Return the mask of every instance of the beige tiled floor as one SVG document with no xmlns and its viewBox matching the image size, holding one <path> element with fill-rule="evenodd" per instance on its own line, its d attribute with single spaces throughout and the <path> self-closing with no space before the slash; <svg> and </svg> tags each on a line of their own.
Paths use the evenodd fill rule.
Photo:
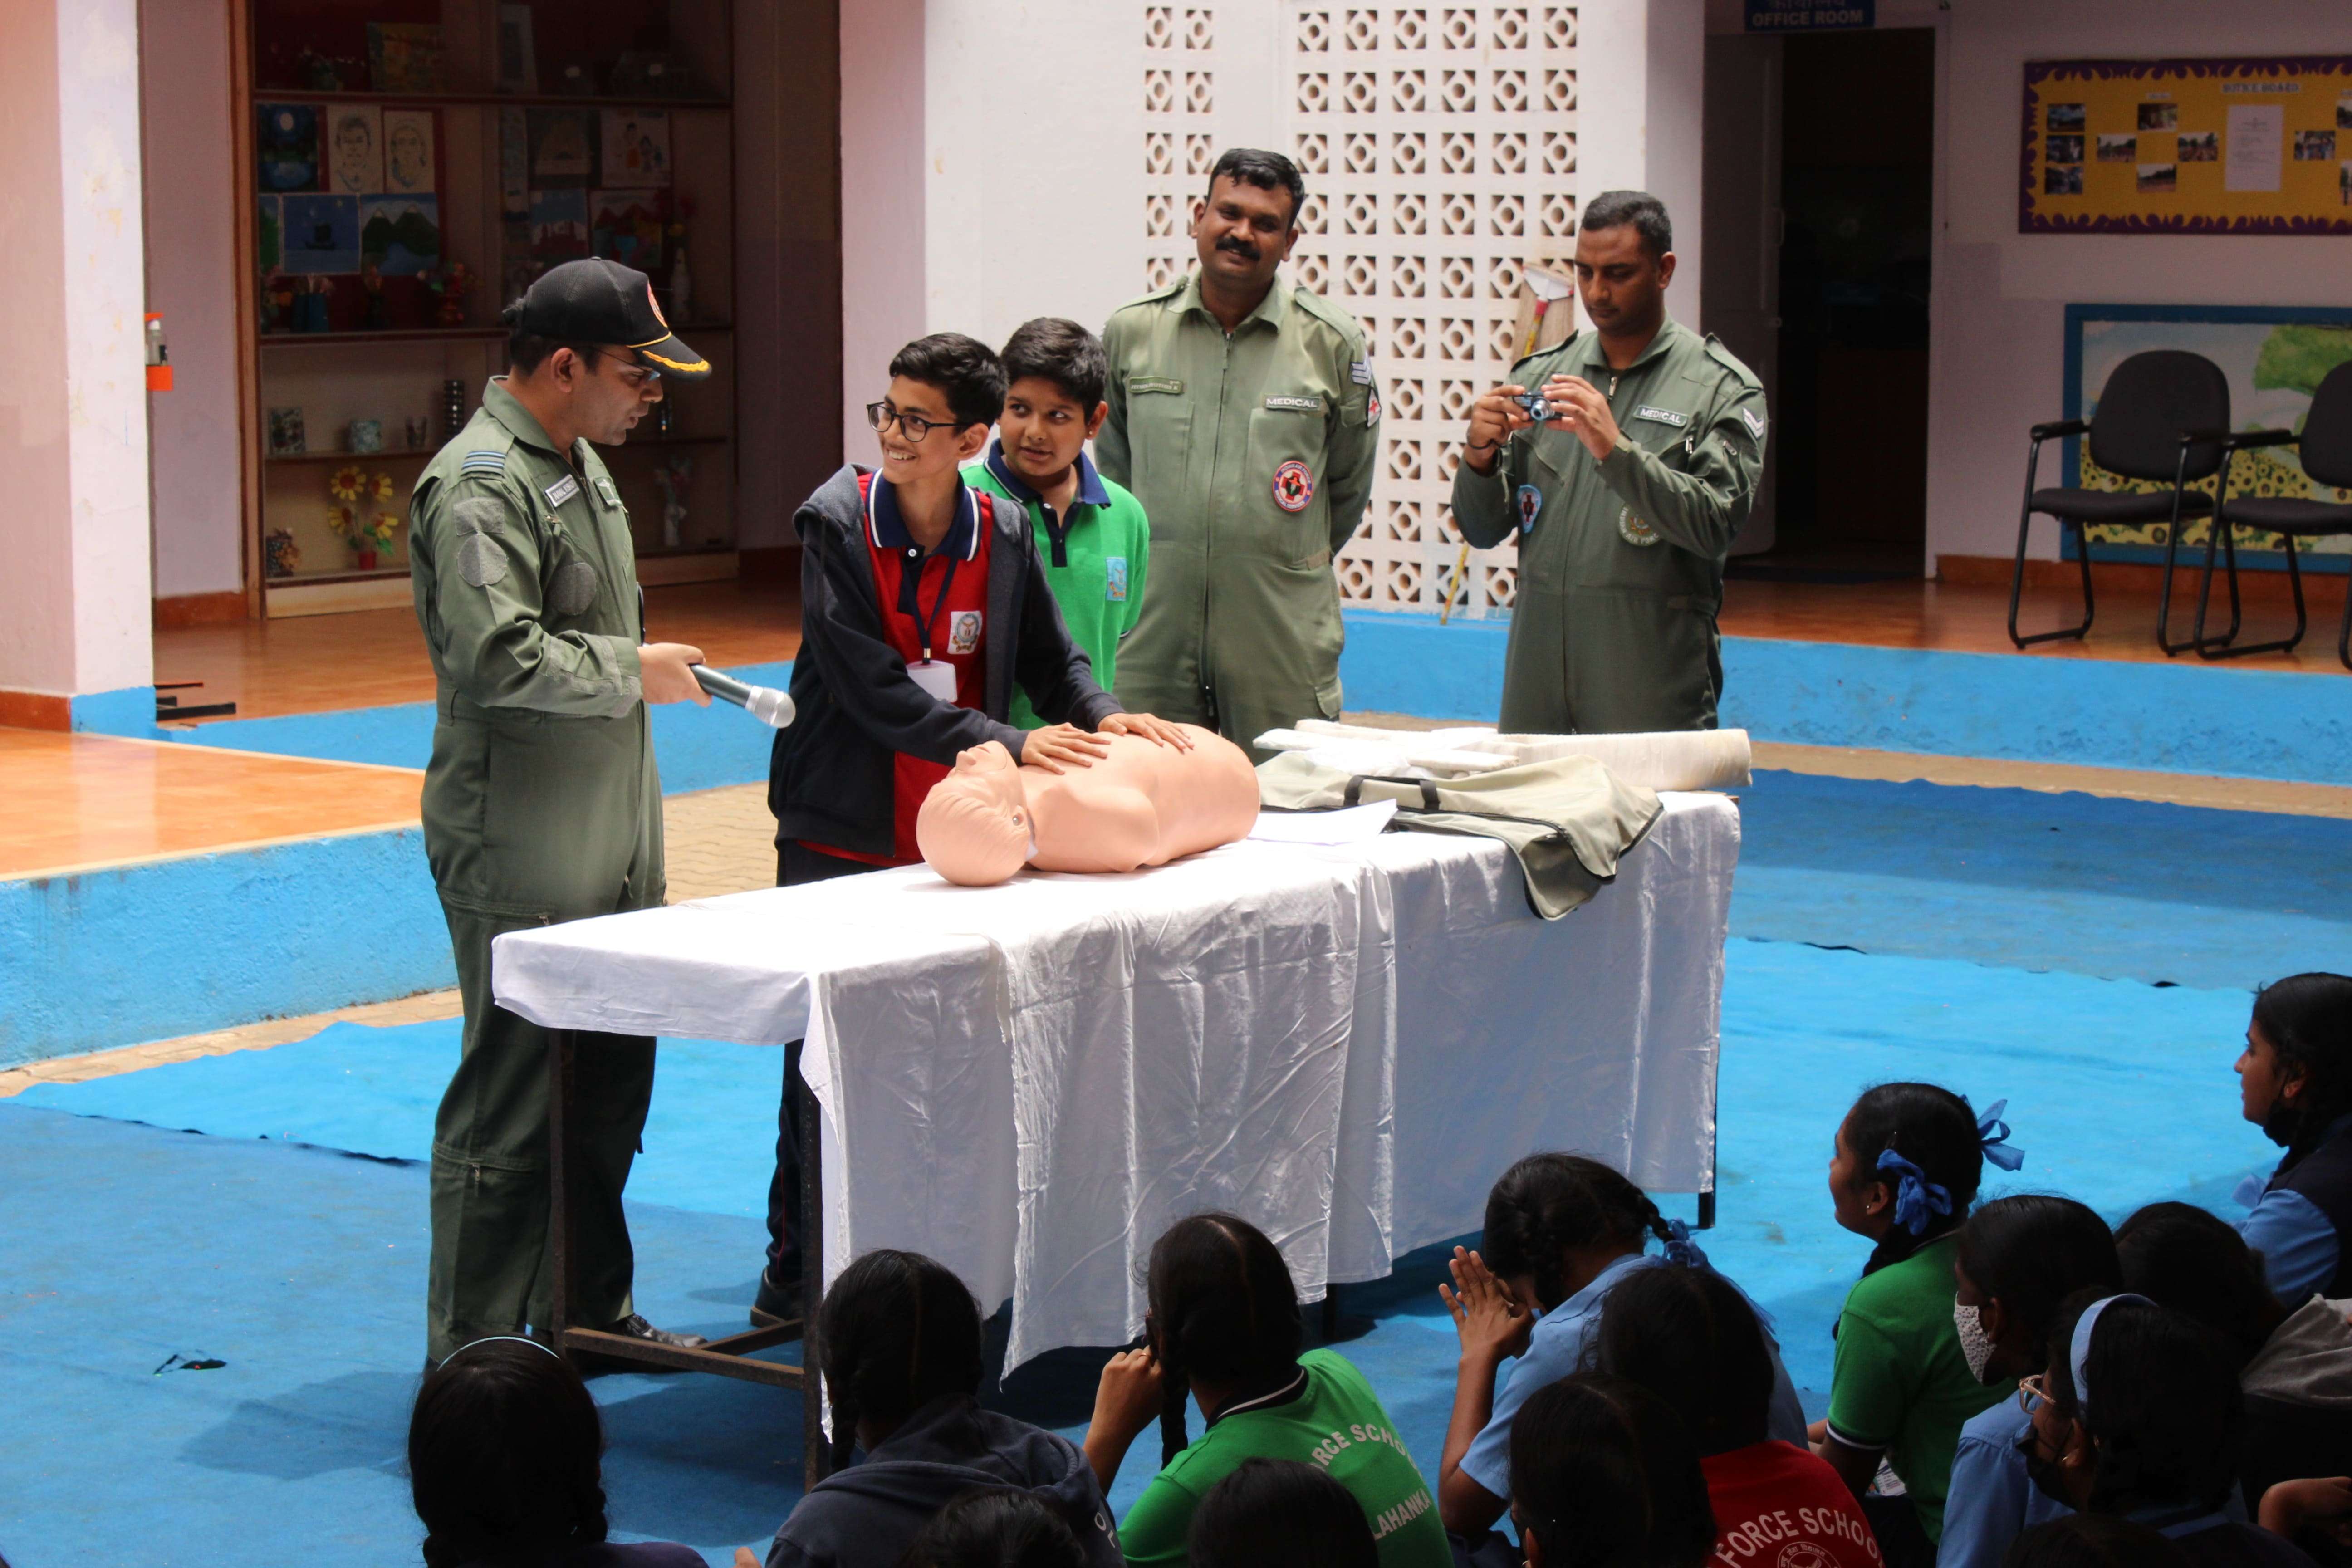
<svg viewBox="0 0 2352 1568">
<path fill-rule="evenodd" d="M 670 898 L 672 902 L 773 885 L 773 819 L 766 809 L 763 783 L 671 796 L 665 801 L 665 828 Z M 205 1056 L 273 1047 L 309 1038 L 337 1020 L 386 1026 L 457 1016 L 460 1010 L 457 992 L 449 989 L 294 1018 L 274 1019 L 232 1028 L 47 1061 L 0 1072 L 0 1098 L 10 1097 L 38 1082 L 77 1082 Z"/>
</svg>

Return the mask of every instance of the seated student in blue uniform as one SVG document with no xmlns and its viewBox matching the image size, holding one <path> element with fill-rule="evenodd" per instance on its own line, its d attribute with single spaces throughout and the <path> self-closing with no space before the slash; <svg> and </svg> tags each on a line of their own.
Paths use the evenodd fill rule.
<svg viewBox="0 0 2352 1568">
<path fill-rule="evenodd" d="M 2313 1560 L 2282 1535 L 2227 1517 L 2242 1426 L 2242 1404 L 2229 1349 L 2215 1332 L 2189 1318 L 2136 1295 L 2094 1296 L 2083 1291 L 2061 1308 L 2045 1347 L 2046 1367 L 2019 1384 L 2034 1405 L 2026 1458 L 2036 1488 L 2080 1512 L 2133 1520 L 2175 1542 L 2197 1568 L 2312 1568 Z"/>
<path fill-rule="evenodd" d="M 702 1554 L 684 1545 L 664 1542 L 611 1543 L 600 1462 L 604 1440 L 596 1405 L 578 1373 L 545 1345 L 519 1336 L 495 1336 L 462 1345 L 425 1376 L 415 1401 L 406 1447 L 413 1505 L 426 1531 L 421 1552 L 427 1568 L 470 1568 L 474 1565 L 530 1564 L 534 1568 L 702 1568 Z"/>
<path fill-rule="evenodd" d="M 2352 1258 L 2343 1238 L 2352 1221 L 2352 977 L 2312 972 L 2280 979 L 2257 994 L 2237 1071 L 2241 1079 L 2242 1113 L 2287 1151 L 2239 1227 L 2248 1245 L 2261 1255 L 2273 1295 L 2292 1311 L 2317 1292 L 2333 1299 L 2352 1296 Z"/>
<path fill-rule="evenodd" d="M 786 887 L 919 862 L 914 826 L 924 797 L 965 750 L 995 741 L 1021 763 L 1060 772 L 1108 753 L 1101 734 L 1136 734 L 1161 743 L 1190 745 L 1174 725 L 1125 711 L 1095 679 L 1058 612 L 1025 509 L 966 485 L 959 466 L 980 454 L 1006 398 L 1007 374 L 996 353 L 967 335 L 941 332 L 908 343 L 891 359 L 885 395 L 866 408 L 877 433 L 880 467 L 844 466 L 802 505 L 793 520 L 802 545 L 802 643 L 789 687 L 799 717 L 773 741 L 768 802 L 777 820 L 778 883 Z M 766 1327 L 797 1315 L 799 1175 L 796 1092 L 784 1094 L 769 1218 L 772 1240 L 751 1321 Z M 1010 721 L 1016 685 L 1045 727 L 1022 729 Z M 798 1043 L 787 1047 L 786 1086 L 798 1084 Z"/>
<path fill-rule="evenodd" d="M 1613 1169 L 1583 1156 L 1555 1152 L 1528 1155 L 1509 1168 L 1489 1192 L 1480 1252 L 1457 1249 L 1452 1267 L 1454 1284 L 1439 1289 L 1456 1322 L 1462 1347 L 1453 1412 L 1441 1459 L 1439 1500 L 1445 1529 L 1476 1546 L 1502 1514 L 1509 1497 L 1511 1421 L 1537 1390 L 1579 1371 L 1608 1292 L 1633 1270 L 1673 1262 L 1707 1266 L 1682 1226 L 1667 1223 L 1642 1190 Z M 1772 1344 L 1772 1391 L 1768 1436 L 1802 1446 L 1806 1433 L 1801 1405 Z M 1498 1396 L 1494 1383 L 1504 1363 L 1517 1362 Z M 1644 1251 L 1653 1237 L 1667 1244 L 1660 1255 Z"/>
<path fill-rule="evenodd" d="M 1956 1327 L 1965 1364 L 1979 1384 L 2004 1385 L 2042 1365 L 2048 1336 L 2062 1302 L 2084 1289 L 2110 1294 L 2124 1289 L 2116 1237 L 2096 1213 L 2074 1200 L 2043 1194 L 2000 1198 L 1979 1208 L 1958 1230 L 1954 1261 Z M 1946 1499 L 1937 1568 L 2000 1568 L 2011 1542 L 2031 1527 L 2067 1515 L 2071 1509 L 2034 1489 L 2020 1445 L 2031 1433 L 2030 1418 L 2020 1400 L 2004 1399 L 1974 1415 L 1961 1427 Z"/>
</svg>

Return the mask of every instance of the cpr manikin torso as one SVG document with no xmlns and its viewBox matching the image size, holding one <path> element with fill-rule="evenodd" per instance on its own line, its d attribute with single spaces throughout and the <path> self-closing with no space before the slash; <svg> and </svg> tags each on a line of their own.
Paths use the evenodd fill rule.
<svg viewBox="0 0 2352 1568">
<path fill-rule="evenodd" d="M 1159 864 L 1246 837 L 1257 816 L 1256 774 L 1241 749 L 1209 731 L 1182 725 L 1194 745 L 1189 752 L 1127 735 L 1107 736 L 1109 756 L 1056 775 L 1041 768 L 1015 766 L 1007 749 L 994 742 L 960 753 L 953 772 L 932 788 L 919 815 L 916 836 L 926 862 L 948 880 L 974 887 L 1003 882 L 1025 864 L 1048 871 L 1119 872 Z"/>
</svg>

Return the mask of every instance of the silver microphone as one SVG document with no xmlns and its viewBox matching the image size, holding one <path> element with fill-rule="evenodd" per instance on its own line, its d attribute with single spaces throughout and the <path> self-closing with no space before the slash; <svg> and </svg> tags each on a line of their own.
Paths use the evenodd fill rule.
<svg viewBox="0 0 2352 1568">
<path fill-rule="evenodd" d="M 700 664 L 688 667 L 699 685 L 709 695 L 740 707 L 770 727 L 781 730 L 793 724 L 797 713 L 789 693 L 771 688 L 751 685 Z"/>
</svg>

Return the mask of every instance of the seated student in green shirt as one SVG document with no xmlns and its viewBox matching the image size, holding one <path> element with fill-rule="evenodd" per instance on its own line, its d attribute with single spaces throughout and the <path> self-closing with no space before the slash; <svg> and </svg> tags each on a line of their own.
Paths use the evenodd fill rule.
<svg viewBox="0 0 2352 1568">
<path fill-rule="evenodd" d="M 1300 1352 L 1301 1312 L 1288 1269 L 1276 1246 L 1257 1228 L 1231 1215 L 1205 1214 L 1178 1221 L 1154 1245 L 1149 1267 L 1146 1346 L 1114 1357 L 1105 1369 L 1084 1448 L 1106 1494 L 1131 1442 L 1158 1416 L 1162 1434 L 1162 1466 L 1118 1527 L 1129 1567 L 1186 1563 L 1188 1530 L 1203 1496 L 1252 1458 L 1288 1459 L 1314 1465 L 1344 1486 L 1362 1510 L 1376 1542 L 1381 1568 L 1449 1568 L 1453 1556 L 1430 1489 L 1368 1381 L 1349 1362 L 1327 1348 Z M 1201 1405 L 1207 1430 L 1187 1445 L 1187 1394 Z"/>
<path fill-rule="evenodd" d="M 1838 1320 L 1829 1413 L 1811 1428 L 1812 1446 L 1860 1497 L 1889 1568 L 1934 1564 L 1960 1429 L 1971 1417 L 2011 1394 L 2011 1384 L 1981 1384 L 1971 1371 L 1957 1322 L 1956 1237 L 1978 1193 L 1986 1159 L 2014 1171 L 2023 1156 L 2007 1146 L 1998 1104 L 1980 1121 L 1964 1098 L 1933 1084 L 1899 1082 L 1878 1085 L 1862 1094 L 1837 1131 L 1828 1181 L 1839 1226 L 1876 1242 L 1862 1278 L 1849 1291 Z M 1883 1458 L 1903 1483 L 1904 1495 L 1874 1495 L 1871 1489 Z"/>
<path fill-rule="evenodd" d="M 1046 579 L 1074 642 L 1089 656 L 1096 685 L 1113 690 L 1118 644 L 1135 626 L 1141 607 L 1150 545 L 1146 514 L 1131 492 L 1099 475 L 1084 449 L 1107 417 L 1107 360 L 1099 339 L 1067 319 L 1038 318 L 1023 324 L 1008 340 L 1002 356 L 1009 384 L 998 431 L 983 460 L 962 468 L 966 485 L 1026 506 L 1045 560 Z M 1017 687 L 1013 695 L 1008 722 L 1024 730 L 1044 723 Z"/>
</svg>

